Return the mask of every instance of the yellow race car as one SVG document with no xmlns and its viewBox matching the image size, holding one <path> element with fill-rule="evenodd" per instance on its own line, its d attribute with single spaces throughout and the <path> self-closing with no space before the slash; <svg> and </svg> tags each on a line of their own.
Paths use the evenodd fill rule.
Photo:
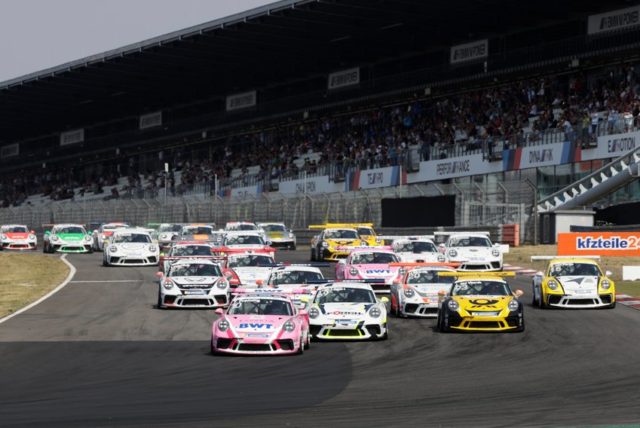
<svg viewBox="0 0 640 428">
<path fill-rule="evenodd" d="M 577 257 L 531 256 L 532 261 L 539 260 L 549 260 L 549 264 L 545 272 L 537 272 L 532 281 L 533 305 L 542 308 L 554 307 L 561 308 L 614 308 L 616 304 L 615 282 L 610 279 L 611 272 L 607 271 L 603 273 L 595 258 Z"/>
<path fill-rule="evenodd" d="M 327 223 L 323 225 L 318 225 L 310 226 L 310 228 L 344 228 L 355 229 L 361 240 L 365 242 L 370 246 L 376 246 L 383 245 L 383 241 L 379 239 L 373 227 L 373 223 Z"/>
<path fill-rule="evenodd" d="M 509 285 L 502 277 L 515 276 L 515 272 L 453 272 L 441 271 L 438 276 L 455 276 L 456 279 L 449 293 L 443 296 L 438 312 L 437 326 L 439 331 L 443 332 L 458 331 L 467 331 L 522 332 L 525 328 L 523 312 L 523 304 L 517 299 L 523 294 L 522 290 L 512 291 Z"/>
<path fill-rule="evenodd" d="M 347 257 L 353 248 L 369 245 L 358 236 L 357 229 L 342 227 L 325 227 L 325 225 L 311 225 L 309 229 L 323 229 L 320 233 L 312 238 L 311 243 L 311 261 L 335 261 Z"/>
</svg>

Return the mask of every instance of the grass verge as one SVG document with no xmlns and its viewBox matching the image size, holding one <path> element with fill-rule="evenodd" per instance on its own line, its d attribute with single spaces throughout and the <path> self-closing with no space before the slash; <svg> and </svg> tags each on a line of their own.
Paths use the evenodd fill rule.
<svg viewBox="0 0 640 428">
<path fill-rule="evenodd" d="M 0 318 L 7 316 L 41 297 L 62 283 L 69 273 L 69 267 L 57 257 L 53 257 L 36 254 L 25 254 L 1 252 L 0 257 L 0 304 Z"/>
<path fill-rule="evenodd" d="M 532 262 L 529 257 L 537 255 L 553 256 L 557 254 L 557 245 L 539 245 L 537 246 L 531 246 L 511 247 L 508 253 L 504 255 L 504 262 L 511 265 L 543 271 L 546 267 L 549 261 L 540 261 Z M 635 265 L 640 266 L 640 257 L 602 257 L 599 262 L 601 269 L 612 271 L 612 278 L 616 284 L 616 292 L 619 294 L 627 294 L 633 296 L 640 296 L 640 281 L 622 281 L 622 265 Z"/>
</svg>

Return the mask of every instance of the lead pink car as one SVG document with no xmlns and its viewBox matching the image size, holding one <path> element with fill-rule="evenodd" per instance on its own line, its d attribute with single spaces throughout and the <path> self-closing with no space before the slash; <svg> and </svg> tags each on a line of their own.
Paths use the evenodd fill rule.
<svg viewBox="0 0 640 428">
<path fill-rule="evenodd" d="M 352 250 L 346 259 L 340 260 L 336 267 L 336 278 L 341 281 L 356 280 L 361 280 L 370 283 L 375 293 L 390 293 L 390 287 L 394 280 L 398 278 L 400 269 L 398 266 L 390 266 L 391 263 L 398 263 L 401 259 L 388 247 L 365 247 Z"/>
<path fill-rule="evenodd" d="M 300 354 L 310 347 L 310 340 L 308 316 L 305 310 L 299 310 L 289 297 L 275 293 L 271 290 L 247 290 L 247 292 L 238 294 L 232 302 L 225 313 L 221 308 L 215 311 L 221 316 L 212 324 L 211 345 L 212 354 L 226 353 L 233 354 L 257 355 Z"/>
</svg>

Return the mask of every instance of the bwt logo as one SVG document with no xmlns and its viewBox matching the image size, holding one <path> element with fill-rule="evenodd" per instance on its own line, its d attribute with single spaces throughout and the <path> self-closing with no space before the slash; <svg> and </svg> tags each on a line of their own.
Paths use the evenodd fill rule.
<svg viewBox="0 0 640 428">
<path fill-rule="evenodd" d="M 368 182 L 369 185 L 380 184 L 384 183 L 383 182 L 384 176 L 383 172 L 378 172 L 374 173 L 369 173 L 367 174 Z"/>
<path fill-rule="evenodd" d="M 239 328 L 244 329 L 248 328 L 259 329 L 271 329 L 273 328 L 273 324 L 259 323 L 241 323 L 240 325 L 239 323 Z"/>
<path fill-rule="evenodd" d="M 392 272 L 388 269 L 369 269 L 371 270 L 366 270 L 366 273 L 369 274 L 387 274 Z"/>
<path fill-rule="evenodd" d="M 596 238 L 588 237 L 585 238 L 581 237 L 577 237 L 576 246 L 577 250 L 603 249 L 618 250 L 625 250 L 634 247 L 637 242 L 637 238 L 633 237 L 629 238 L 623 238 L 616 236 L 608 238 L 604 238 L 601 236 Z"/>
<path fill-rule="evenodd" d="M 533 150 L 529 152 L 529 164 L 540 163 L 548 161 L 553 161 L 553 153 L 552 149 L 542 149 L 540 150 Z"/>
</svg>

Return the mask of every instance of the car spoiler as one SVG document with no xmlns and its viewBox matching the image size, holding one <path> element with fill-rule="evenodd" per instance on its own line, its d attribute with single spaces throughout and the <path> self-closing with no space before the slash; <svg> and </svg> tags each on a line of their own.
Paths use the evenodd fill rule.
<svg viewBox="0 0 640 428">
<path fill-rule="evenodd" d="M 531 256 L 531 261 L 541 261 L 545 260 L 562 259 L 567 258 L 565 259 L 576 258 L 581 258 L 599 260 L 601 259 L 601 257 L 596 255 L 576 255 L 572 256 Z"/>
<path fill-rule="evenodd" d="M 493 277 L 497 278 L 512 277 L 516 277 L 516 272 L 512 271 L 501 271 L 503 272 L 488 271 L 438 271 L 438 276 L 448 277 L 467 278 L 486 278 Z"/>
<path fill-rule="evenodd" d="M 418 267 L 443 267 L 458 268 L 462 263 L 438 262 L 396 262 L 392 263 L 389 263 L 389 266 L 409 267 L 413 268 Z"/>
</svg>

